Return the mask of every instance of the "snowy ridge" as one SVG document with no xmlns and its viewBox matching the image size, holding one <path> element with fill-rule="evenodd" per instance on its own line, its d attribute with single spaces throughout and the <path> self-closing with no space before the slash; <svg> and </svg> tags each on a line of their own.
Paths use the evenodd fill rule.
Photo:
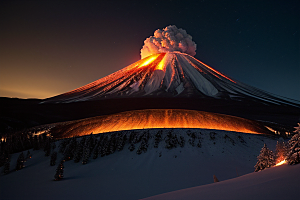
<svg viewBox="0 0 300 200">
<path fill-rule="evenodd" d="M 92 135 L 99 143 L 103 142 L 98 158 L 93 159 L 94 149 L 86 164 L 76 163 L 72 160 L 64 162 L 64 178 L 60 181 L 53 181 L 56 167 L 63 156 L 62 153 L 58 153 L 58 158 L 55 166 L 50 166 L 50 157 L 45 157 L 43 150 L 30 150 L 32 157 L 25 164 L 25 168 L 18 171 L 13 170 L 19 153 L 13 154 L 11 160 L 11 172 L 6 175 L 0 174 L 0 183 L 1 199 L 22 199 L 26 193 L 26 199 L 80 199 L 84 198 L 93 199 L 127 200 L 139 199 L 177 190 L 213 183 L 213 175 L 217 176 L 221 183 L 226 180 L 252 172 L 262 145 L 266 142 L 269 148 L 274 149 L 276 144 L 276 139 L 260 135 L 246 134 L 233 132 L 201 129 L 153 129 L 147 130 L 122 131 L 104 134 Z M 59 151 L 61 141 L 57 141 L 55 151 Z M 115 144 L 124 145 L 121 151 L 118 146 L 112 151 Z M 121 142 L 119 138 L 124 138 L 126 134 L 126 141 Z M 79 143 L 83 137 L 78 137 L 77 142 Z M 129 149 L 133 143 L 134 149 Z M 20 188 L 15 185 L 20 183 Z M 85 136 L 86 140 L 91 136 Z M 112 152 L 106 154 L 107 150 Z M 104 155 L 102 158 L 101 151 Z"/>
<path fill-rule="evenodd" d="M 264 104 L 290 105 L 300 107 L 300 101 L 294 100 L 269 93 L 234 80 L 219 72 L 191 56 L 183 53 L 175 52 L 171 53 L 166 53 L 156 54 L 143 59 L 110 75 L 86 85 L 74 90 L 51 98 L 45 99 L 44 103 L 65 103 L 81 101 L 87 101 L 114 98 L 143 97 L 191 97 L 225 99 L 229 99 L 238 101 L 249 100 L 263 103 Z"/>
</svg>

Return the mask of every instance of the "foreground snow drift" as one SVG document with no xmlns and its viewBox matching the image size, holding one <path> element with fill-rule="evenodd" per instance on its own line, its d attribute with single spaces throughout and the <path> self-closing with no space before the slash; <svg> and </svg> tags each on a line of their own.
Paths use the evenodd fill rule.
<svg viewBox="0 0 300 200">
<path fill-rule="evenodd" d="M 260 172 L 255 172 L 236 178 L 212 184 L 190 188 L 172 192 L 143 199 L 146 200 L 193 200 L 206 199 L 215 200 L 220 200 L 218 199 L 227 200 L 237 200 L 241 199 L 245 200 L 249 200 L 284 199 L 299 199 L 299 191 L 300 187 L 299 183 L 300 171 L 300 165 L 295 165 L 293 166 L 285 164 L 285 165 L 270 168 Z"/>
<path fill-rule="evenodd" d="M 0 186 L 1 200 L 8 199 L 41 199 L 45 200 L 62 199 L 102 199 L 117 200 L 121 199 L 126 200 L 138 199 L 173 191 L 212 183 L 214 174 L 221 182 L 217 184 L 224 184 L 225 180 L 253 172 L 257 156 L 265 142 L 269 147 L 274 149 L 276 144 L 276 140 L 262 135 L 245 134 L 233 132 L 199 129 L 153 129 L 149 131 L 150 135 L 147 151 L 143 152 L 139 155 L 136 152 L 140 143 L 136 143 L 136 148 L 132 152 L 128 150 L 130 144 L 126 143 L 123 150 L 104 157 L 99 157 L 94 161 L 91 157 L 88 163 L 84 165 L 70 161 L 65 162 L 64 177 L 61 181 L 53 181 L 56 167 L 62 156 L 60 153 L 55 166 L 50 166 L 50 157 L 44 157 L 44 151 L 31 151 L 33 156 L 25 164 L 25 168 L 19 171 L 13 171 L 19 153 L 12 155 L 11 164 L 11 172 L 7 175 L 0 174 Z M 167 144 L 166 136 L 171 134 L 178 137 L 183 136 L 185 140 L 185 147 L 166 148 Z M 163 131 L 162 140 L 159 144 L 158 148 L 154 148 L 154 135 L 159 131 Z M 265 183 L 260 187 L 267 187 L 269 183 Z M 149 130 L 139 130 L 138 132 L 143 133 Z M 256 174 L 264 174 L 264 171 Z"/>
</svg>

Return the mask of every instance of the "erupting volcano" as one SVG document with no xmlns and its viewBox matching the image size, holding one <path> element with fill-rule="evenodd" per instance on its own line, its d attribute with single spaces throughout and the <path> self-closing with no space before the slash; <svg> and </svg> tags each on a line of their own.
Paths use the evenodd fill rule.
<svg viewBox="0 0 300 200">
<path fill-rule="evenodd" d="M 43 104 L 54 103 L 62 103 L 91 102 L 103 105 L 107 105 L 105 109 L 101 111 L 90 111 L 98 114 L 88 114 L 87 117 L 95 117 L 101 115 L 114 114 L 126 111 L 141 110 L 132 113 L 141 116 L 147 116 L 148 111 L 141 111 L 144 109 L 177 109 L 177 115 L 190 115 L 182 109 L 204 111 L 236 116 L 246 118 L 245 112 L 251 112 L 252 120 L 271 121 L 269 117 L 266 118 L 262 113 L 275 112 L 273 108 L 285 112 L 287 107 L 291 110 L 295 108 L 299 110 L 300 106 L 298 101 L 278 96 L 261 90 L 242 83 L 231 78 L 193 57 L 196 53 L 196 44 L 192 41 L 192 37 L 186 33 L 183 29 L 179 29 L 175 26 L 169 26 L 164 29 L 155 31 L 154 36 L 147 38 L 141 52 L 142 59 L 112 74 L 86 85 L 66 93 L 43 100 Z M 109 131 L 163 127 L 183 127 L 204 128 L 250 132 L 240 126 L 235 126 L 228 122 L 233 119 L 225 118 L 232 128 L 225 128 L 221 125 L 217 124 L 216 120 L 211 119 L 212 126 L 204 124 L 210 124 L 206 119 L 191 125 L 183 125 L 179 118 L 173 117 L 178 124 L 174 123 L 170 124 L 163 123 L 159 125 L 156 123 L 160 120 L 155 120 L 148 125 L 139 121 L 139 125 L 135 125 L 127 122 L 123 125 L 117 125 L 119 120 L 109 120 L 97 119 L 101 121 L 93 128 L 85 129 L 84 133 L 76 132 L 76 135 L 88 134 L 92 131 L 97 132 L 109 132 Z M 122 120 L 123 122 L 127 115 L 122 114 Z M 83 123 L 77 123 L 72 125 L 78 126 Z M 272 115 L 272 121 L 277 116 Z M 157 112 L 153 112 L 151 116 L 157 114 Z M 142 120 L 149 120 L 147 117 Z M 113 121 L 115 125 L 110 125 Z M 211 116 L 219 117 L 213 114 Z"/>
<path fill-rule="evenodd" d="M 165 53 L 160 53 L 149 56 L 110 75 L 74 90 L 45 100 L 45 102 L 61 103 L 65 103 L 81 101 L 88 101 L 104 99 L 142 97 L 192 97 L 207 98 L 222 99 L 238 101 L 242 101 L 245 99 L 268 104 L 268 103 L 277 104 L 297 105 L 296 101 L 290 100 L 286 98 L 276 96 L 234 80 L 216 70 L 191 56 L 187 54 L 179 52 L 169 52 Z"/>
</svg>

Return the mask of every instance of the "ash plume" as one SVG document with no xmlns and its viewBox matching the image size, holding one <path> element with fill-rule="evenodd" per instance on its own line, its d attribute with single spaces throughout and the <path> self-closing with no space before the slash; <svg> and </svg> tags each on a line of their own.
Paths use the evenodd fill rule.
<svg viewBox="0 0 300 200">
<path fill-rule="evenodd" d="M 142 59 L 153 54 L 165 52 L 169 52 L 178 51 L 184 53 L 189 54 L 193 56 L 196 54 L 196 45 L 194 41 L 192 41 L 192 36 L 188 34 L 187 33 L 186 31 L 180 28 L 179 29 L 174 25 L 169 25 L 162 30 L 158 29 L 154 32 L 154 36 L 151 36 L 144 41 L 144 45 L 141 50 L 141 59 Z"/>
</svg>

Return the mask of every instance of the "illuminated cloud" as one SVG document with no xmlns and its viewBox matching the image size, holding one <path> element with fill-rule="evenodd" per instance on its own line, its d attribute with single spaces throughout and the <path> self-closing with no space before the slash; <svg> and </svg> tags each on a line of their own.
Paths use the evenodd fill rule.
<svg viewBox="0 0 300 200">
<path fill-rule="evenodd" d="M 174 25 L 170 25 L 163 29 L 164 30 L 159 29 L 154 32 L 154 36 L 151 36 L 144 41 L 144 45 L 141 50 L 141 57 L 142 59 L 153 54 L 165 52 L 169 52 L 178 51 L 184 53 L 189 54 L 193 56 L 196 54 L 196 46 L 195 42 L 192 41 L 192 36 L 191 36 L 184 30 L 180 28 L 179 29 Z"/>
</svg>

